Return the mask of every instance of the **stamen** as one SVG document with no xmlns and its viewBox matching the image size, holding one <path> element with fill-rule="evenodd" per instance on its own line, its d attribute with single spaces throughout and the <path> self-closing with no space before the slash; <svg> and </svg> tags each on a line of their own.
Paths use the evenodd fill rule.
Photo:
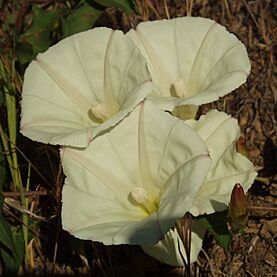
<svg viewBox="0 0 277 277">
<path fill-rule="evenodd" d="M 152 202 L 149 198 L 148 193 L 143 188 L 137 187 L 136 187 L 130 194 L 133 200 L 138 204 L 143 206 L 147 212 L 147 213 L 151 214 L 155 212 L 158 208 L 155 202 Z"/>
<path fill-rule="evenodd" d="M 186 93 L 186 90 L 184 81 L 181 79 L 177 79 L 174 83 L 173 85 L 175 89 L 176 95 L 179 98 L 184 98 Z"/>
<path fill-rule="evenodd" d="M 105 106 L 104 105 L 97 102 L 93 102 L 95 103 L 92 103 L 91 107 L 88 112 L 88 117 L 89 115 L 90 119 L 98 123 L 102 123 L 108 119 L 108 114 Z"/>
<path fill-rule="evenodd" d="M 143 188 L 136 187 L 131 193 L 132 198 L 138 203 L 141 204 L 143 204 L 148 200 L 147 193 Z"/>
</svg>

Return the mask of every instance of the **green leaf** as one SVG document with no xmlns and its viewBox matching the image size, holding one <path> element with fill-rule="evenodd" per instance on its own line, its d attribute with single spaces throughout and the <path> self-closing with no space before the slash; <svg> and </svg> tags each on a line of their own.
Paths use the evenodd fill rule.
<svg viewBox="0 0 277 277">
<path fill-rule="evenodd" d="M 84 2 L 71 12 L 64 22 L 63 29 L 64 37 L 66 37 L 74 34 L 80 32 L 87 30 L 93 27 L 93 26 L 95 22 L 101 14 L 102 14 L 103 10 L 97 9 L 92 7 L 86 3 Z"/>
<path fill-rule="evenodd" d="M 6 220 L 2 214 L 2 209 L 4 198 L 2 194 L 0 194 L 0 247 L 2 249 L 4 245 L 5 249 L 12 253 L 13 253 L 15 248 L 14 247 L 11 229 L 9 224 Z"/>
<path fill-rule="evenodd" d="M 20 228 L 16 228 L 16 227 L 12 229 L 12 240 L 15 246 L 14 251 L 12 254 L 7 251 L 6 252 L 4 248 L 0 249 L 0 250 L 5 267 L 5 270 L 8 276 L 11 273 L 16 273 L 18 270 L 23 260 L 25 252 L 24 249 L 24 242 L 22 230 L 21 226 L 18 227 Z"/>
<path fill-rule="evenodd" d="M 4 66 L 1 55 L 1 50 L 0 52 L 0 88 L 1 86 L 0 93 L 0 106 L 4 106 L 5 104 L 5 95 L 3 87 L 5 86 L 5 71 Z M 3 154 L 1 150 L 2 156 Z"/>
<path fill-rule="evenodd" d="M 0 214 L 0 246 L 1 248 L 1 244 L 5 246 L 12 254 L 14 250 L 14 248 L 13 241 L 10 226 L 3 216 L 1 212 Z"/>
<path fill-rule="evenodd" d="M 6 105 L 5 104 L 5 99 L 3 90 L 0 90 L 0 106 Z M 1 78 L 0 80 L 0 85 L 1 83 Z M 1 75 L 1 71 L 0 73 Z"/>
<path fill-rule="evenodd" d="M 30 27 L 20 38 L 20 42 L 26 42 L 32 45 L 33 49 L 33 53 L 34 57 L 37 53 L 46 51 L 51 44 L 50 35 L 58 21 L 59 11 L 55 10 L 50 10 L 52 11 L 47 10 L 34 6 L 32 10 L 33 14 L 33 21 Z"/>
<path fill-rule="evenodd" d="M 208 231 L 212 234 L 219 245 L 223 247 L 225 251 L 227 251 L 229 247 L 229 245 L 232 239 L 232 237 L 228 229 L 227 224 L 227 218 L 226 220 L 227 215 L 227 211 L 222 211 L 224 212 L 216 212 L 212 214 L 200 216 L 193 219 L 195 221 L 200 224 L 207 228 Z"/>
<path fill-rule="evenodd" d="M 27 42 L 20 42 L 16 44 L 16 47 L 15 52 L 16 50 L 16 55 L 20 64 L 23 65 L 30 62 L 33 58 L 34 57 L 33 52 L 33 48 L 31 44 Z"/>
<path fill-rule="evenodd" d="M 4 191 L 3 190 L 3 186 L 5 182 L 6 178 L 6 162 L 5 157 L 3 152 L 3 148 L 1 142 L 0 143 L 0 192 Z M 1 100 L 0 98 L 0 102 L 1 104 Z M 0 97 L 1 99 L 1 95 Z"/>
<path fill-rule="evenodd" d="M 113 6 L 122 9 L 125 13 L 129 15 L 132 14 L 137 13 L 138 10 L 134 1 L 130 0 L 85 0 L 89 3 L 87 4 L 93 5 L 93 1 L 94 2 L 105 7 L 109 7 Z"/>
</svg>

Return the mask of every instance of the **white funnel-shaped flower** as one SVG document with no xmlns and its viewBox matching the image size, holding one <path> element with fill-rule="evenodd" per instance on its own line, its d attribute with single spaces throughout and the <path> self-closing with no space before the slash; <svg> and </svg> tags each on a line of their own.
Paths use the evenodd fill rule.
<svg viewBox="0 0 277 277">
<path fill-rule="evenodd" d="M 205 115 L 201 116 L 199 120 L 186 120 L 185 123 L 194 128 L 205 142 L 208 148 L 212 160 L 212 164 L 202 186 L 196 196 L 196 199 L 190 212 L 195 216 L 226 210 L 228 205 L 233 188 L 235 183 L 241 183 L 246 191 L 249 189 L 257 174 L 253 164 L 245 157 L 236 151 L 236 142 L 239 138 L 240 134 L 240 130 L 236 120 L 223 112 L 213 110 Z M 154 245 L 146 245 L 142 247 L 144 251 L 162 262 L 176 266 L 184 266 L 183 257 L 186 261 L 186 254 L 183 243 L 175 228 L 167 233 L 164 238 Z M 202 246 L 202 241 L 206 230 L 203 226 L 192 220 L 191 246 L 190 261 L 195 262 Z"/>
<path fill-rule="evenodd" d="M 223 112 L 212 110 L 205 115 L 201 116 L 199 120 L 190 120 L 184 121 L 190 126 L 197 131 L 200 136 L 205 142 L 208 148 L 210 156 L 212 160 L 212 164 L 202 186 L 197 194 L 196 200 L 190 212 L 195 216 L 207 213 L 208 214 L 219 211 L 225 210 L 230 200 L 231 193 L 233 188 L 236 183 L 240 183 L 246 192 L 250 188 L 257 174 L 254 165 L 244 156 L 237 152 L 236 147 L 236 143 L 240 136 L 240 129 L 236 119 L 235 119 Z"/>
<path fill-rule="evenodd" d="M 183 259 L 187 262 L 187 258 L 185 249 L 182 241 L 178 233 L 176 228 L 174 227 L 167 232 L 163 239 L 154 245 L 147 245 L 141 246 L 144 252 L 153 257 L 164 263 L 174 266 L 182 267 L 185 266 Z M 199 253 L 201 249 L 204 236 L 206 232 L 206 229 L 198 223 L 192 221 L 191 237 L 191 241 L 190 262 L 192 263 L 196 261 Z"/>
<path fill-rule="evenodd" d="M 92 30 L 80 33 L 67 38 L 52 46 L 44 53 L 37 56 L 27 68 L 24 78 L 22 97 L 21 132 L 31 139 L 46 143 L 75 146 L 80 147 L 86 147 L 95 136 L 115 125 L 137 106 L 152 89 L 152 85 L 146 63 L 138 48 L 120 31 L 116 31 L 106 28 L 97 28 Z"/>
<path fill-rule="evenodd" d="M 182 106 L 176 109 L 175 113 L 182 118 L 192 118 L 195 114 L 199 105 L 214 101 L 235 89 L 245 82 L 250 70 L 250 62 L 244 45 L 232 34 L 227 31 L 224 27 L 209 19 L 197 17 L 182 17 L 169 20 L 161 20 L 157 21 L 140 23 L 135 30 L 131 30 L 127 34 L 141 50 L 147 61 L 148 66 L 156 88 L 152 94 L 153 99 L 162 108 L 168 110 L 173 111 L 175 107 Z"/>
<path fill-rule="evenodd" d="M 135 110 L 112 130 L 96 138 L 86 149 L 78 150 L 68 147 L 63 148 L 61 152 L 62 162 L 66 178 L 62 194 L 62 225 L 65 230 L 79 238 L 102 242 L 106 244 L 153 244 L 159 241 L 168 231 L 178 218 L 182 217 L 191 207 L 195 200 L 196 195 L 210 166 L 210 161 L 205 144 L 193 129 L 180 120 L 162 111 L 148 100 L 138 106 Z"/>
</svg>

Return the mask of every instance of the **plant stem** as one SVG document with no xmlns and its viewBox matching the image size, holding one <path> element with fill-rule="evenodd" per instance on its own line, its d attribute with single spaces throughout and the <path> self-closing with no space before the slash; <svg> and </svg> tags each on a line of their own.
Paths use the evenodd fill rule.
<svg viewBox="0 0 277 277">
<path fill-rule="evenodd" d="M 8 139 L 0 123 L 0 127 L 1 137 L 3 143 L 4 149 L 7 154 L 7 158 L 13 181 L 16 191 L 19 191 L 20 195 L 21 205 L 26 209 L 28 209 L 28 201 L 24 194 L 25 190 L 23 184 L 19 167 L 16 148 L 17 125 L 16 102 L 16 90 L 15 85 L 12 81 L 15 74 L 14 60 L 12 58 L 12 62 L 8 62 L 10 57 L 5 57 L 1 56 L 0 64 L 1 64 L 1 74 L 4 80 L 4 93 L 6 102 L 8 130 Z M 22 222 L 23 220 L 22 228 L 24 241 L 25 251 L 25 264 L 28 269 L 28 262 L 29 258 L 28 251 L 28 215 L 22 213 Z M 26 187 L 29 188 L 30 164 L 28 170 L 28 178 Z"/>
</svg>

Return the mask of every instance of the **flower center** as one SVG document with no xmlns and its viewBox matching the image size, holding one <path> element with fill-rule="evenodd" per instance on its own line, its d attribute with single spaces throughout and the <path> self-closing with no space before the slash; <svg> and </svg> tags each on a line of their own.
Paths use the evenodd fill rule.
<svg viewBox="0 0 277 277">
<path fill-rule="evenodd" d="M 184 81 L 181 79 L 176 79 L 173 85 L 175 90 L 176 97 L 180 98 L 184 98 L 186 93 L 187 93 L 186 90 Z"/>
<path fill-rule="evenodd" d="M 158 208 L 156 201 L 151 201 L 149 196 L 145 189 L 144 189 L 140 187 L 136 187 L 130 194 L 133 201 L 134 200 L 136 204 L 138 204 L 144 208 L 149 215 L 155 212 Z"/>
<path fill-rule="evenodd" d="M 97 102 L 93 102 L 90 109 L 89 108 L 88 114 L 89 118 L 93 121 L 98 123 L 102 123 L 108 119 L 108 113 L 104 104 L 101 104 Z"/>
</svg>

